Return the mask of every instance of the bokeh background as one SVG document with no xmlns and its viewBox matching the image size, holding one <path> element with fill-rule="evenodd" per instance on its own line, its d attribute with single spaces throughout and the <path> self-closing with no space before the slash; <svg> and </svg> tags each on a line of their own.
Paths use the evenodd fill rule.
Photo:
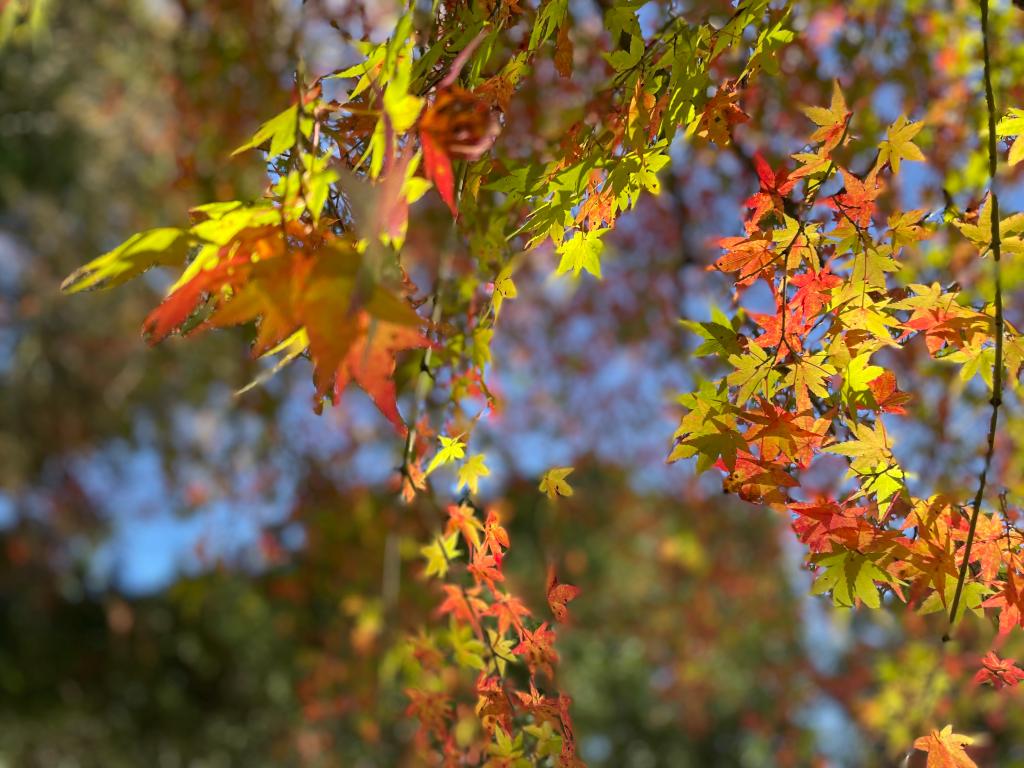
<svg viewBox="0 0 1024 768">
<path fill-rule="evenodd" d="M 388 3 L 269 0 L 51 0 L 36 17 L 17 17 L 0 50 L 0 768 L 406 765 L 412 732 L 400 683 L 403 639 L 432 617 L 437 598 L 420 578 L 419 547 L 428 531 L 395 497 L 400 445 L 359 391 L 319 417 L 311 411 L 309 371 L 299 364 L 239 398 L 232 394 L 260 372 L 248 358 L 243 329 L 149 349 L 138 326 L 171 278 L 154 272 L 114 292 L 62 297 L 61 278 L 139 229 L 184 223 L 191 204 L 260 195 L 266 179 L 258 159 L 228 157 L 262 121 L 288 104 L 296 55 L 317 75 L 353 61 L 349 37 L 385 35 L 395 16 Z M 856 614 L 807 595 L 812 579 L 785 518 L 724 495 L 716 480 L 664 462 L 679 415 L 673 401 L 700 368 L 677 317 L 699 318 L 731 300 L 727 283 L 705 269 L 717 256 L 714 239 L 740 230 L 739 204 L 757 187 L 750 159 L 758 149 L 777 162 L 799 148 L 808 127 L 794 105 L 826 103 L 838 76 L 872 150 L 872 134 L 904 112 L 929 122 L 920 139 L 930 162 L 905 168 L 898 201 L 942 213 L 944 188 L 959 207 L 975 205 L 986 173 L 976 139 L 977 33 L 972 2 L 797 2 L 790 19 L 798 38 L 782 52 L 779 74 L 749 84 L 734 152 L 678 142 L 658 198 L 648 198 L 615 231 L 602 283 L 553 280 L 550 253 L 531 255 L 494 346 L 493 382 L 505 405 L 479 431 L 494 474 L 481 485 L 484 498 L 500 499 L 515 547 L 506 567 L 518 591 L 543 606 L 544 563 L 558 558 L 565 580 L 582 587 L 571 625 L 560 632 L 562 687 L 572 695 L 582 757 L 597 766 L 886 766 L 898 764 L 933 708 L 937 719 L 979 736 L 980 765 L 1024 766 L 1022 698 L 970 687 L 970 654 L 984 651 L 994 632 L 981 620 L 964 630 L 961 655 L 940 650 L 941 617 L 916 616 L 901 604 Z M 929 390 L 919 392 L 900 435 L 901 458 L 924 488 L 959 488 L 975 472 L 982 391 L 931 368 Z M 600 77 L 601 2 L 575 1 L 577 82 L 563 82 L 541 68 L 522 97 L 531 114 L 510 114 L 502 143 L 557 129 L 557 109 L 578 102 L 581 84 Z M 913 277 L 988 288 L 961 248 L 940 236 L 907 265 Z M 998 2 L 1003 94 L 1021 104 L 1024 62 L 1012 56 L 1024 15 Z M 548 466 L 572 464 L 575 495 L 554 505 L 537 492 L 538 477 Z M 651 3 L 640 14 L 650 30 L 670 11 L 729 17 L 729 3 Z M 1014 493 L 1019 463 L 1012 436 L 1001 442 L 1000 482 Z M 444 211 L 427 199 L 413 213 L 426 227 Z M 921 348 L 892 366 L 934 367 Z M 1011 190 L 1003 205 L 1018 211 L 1022 197 Z M 1021 282 L 1009 269 L 1011 296 Z"/>
</svg>

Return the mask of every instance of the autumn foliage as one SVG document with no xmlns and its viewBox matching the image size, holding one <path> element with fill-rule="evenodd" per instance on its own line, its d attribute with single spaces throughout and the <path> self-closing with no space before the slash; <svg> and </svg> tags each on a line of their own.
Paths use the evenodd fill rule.
<svg viewBox="0 0 1024 768">
<path fill-rule="evenodd" d="M 587 600 L 587 586 L 564 582 L 558 552 L 544 566 L 546 606 L 519 595 L 505 571 L 521 544 L 509 534 L 501 500 L 482 500 L 479 487 L 493 469 L 475 437 L 479 423 L 505 417 L 494 342 L 501 336 L 504 302 L 529 302 L 515 282 L 526 259 L 547 254 L 555 277 L 581 292 L 600 292 L 617 223 L 661 194 L 681 147 L 735 160 L 749 173 L 729 230 L 718 233 L 709 270 L 727 286 L 727 299 L 681 319 L 701 375 L 678 398 L 678 427 L 665 455 L 679 473 L 711 473 L 726 493 L 785 518 L 813 577 L 808 593 L 843 609 L 891 609 L 940 618 L 929 631 L 949 641 L 966 621 L 995 623 L 997 645 L 1024 628 L 1024 543 L 1013 498 L 992 489 L 1004 401 L 1016 400 L 1024 354 L 1024 339 L 1006 311 L 1000 264 L 1024 254 L 1024 214 L 1001 209 L 998 174 L 1023 159 L 1024 113 L 992 95 L 987 0 L 975 73 L 983 73 L 979 161 L 988 171 L 970 206 L 925 207 L 905 192 L 940 140 L 926 104 L 882 122 L 867 102 L 848 100 L 843 76 L 833 80 L 822 103 L 790 106 L 796 151 L 781 153 L 757 101 L 788 46 L 800 44 L 792 5 L 756 0 L 676 11 L 666 3 L 653 30 L 635 2 L 603 2 L 600 31 L 576 25 L 574 3 L 497 1 L 414 4 L 396 15 L 386 40 L 352 40 L 356 64 L 313 76 L 297 63 L 291 105 L 262 123 L 235 161 L 266 166 L 266 194 L 257 201 L 197 201 L 187 226 L 144 231 L 73 273 L 63 284 L 67 292 L 115 286 L 153 267 L 172 268 L 174 281 L 142 325 L 149 344 L 240 325 L 250 329 L 252 357 L 269 359 L 255 387 L 285 366 L 308 359 L 313 408 L 339 404 L 350 383 L 363 390 L 394 430 L 393 494 L 433 532 L 420 543 L 418 575 L 437 597 L 434 615 L 403 645 L 403 682 L 417 763 L 452 766 L 582 765 L 571 700 L 561 683 L 558 637 L 572 630 L 574 606 Z M 982 391 L 971 433 L 982 457 L 976 486 L 932 486 L 906 467 L 918 405 L 932 395 L 928 378 Z M 927 766 L 974 766 L 970 739 L 923 710 L 913 715 L 914 739 L 901 750 L 926 754 Z M 570 83 L 580 107 L 533 136 L 520 104 Z M 1024 671 L 994 651 L 973 661 L 976 684 L 1012 690 Z M 551 467 L 535 480 L 538 503 L 558 505 L 573 496 L 573 467 Z M 920 255 L 967 250 L 974 282 L 960 285 L 939 258 L 923 269 Z M 583 45 L 601 54 L 581 60 Z"/>
</svg>

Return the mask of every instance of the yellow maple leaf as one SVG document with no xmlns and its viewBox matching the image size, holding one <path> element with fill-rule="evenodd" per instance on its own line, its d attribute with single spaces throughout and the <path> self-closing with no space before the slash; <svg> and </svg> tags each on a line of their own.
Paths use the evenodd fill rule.
<svg viewBox="0 0 1024 768">
<path fill-rule="evenodd" d="M 463 458 L 465 450 L 465 443 L 458 437 L 450 438 L 452 437 L 439 436 L 439 440 L 441 444 L 441 448 L 433 458 L 428 466 L 424 476 L 431 474 L 437 468 L 454 461 Z"/>
<path fill-rule="evenodd" d="M 457 475 L 457 485 L 456 490 L 460 490 L 464 487 L 468 487 L 471 493 L 475 494 L 478 492 L 479 478 L 490 476 L 490 471 L 485 462 L 485 454 L 478 454 L 468 458 L 458 470 Z"/>
<path fill-rule="evenodd" d="M 901 160 L 926 161 L 920 149 L 911 141 L 923 126 L 923 122 L 908 122 L 905 115 L 901 115 L 887 130 L 886 138 L 878 146 L 880 150 L 877 163 L 878 168 L 888 162 L 894 173 L 898 173 Z"/>
<path fill-rule="evenodd" d="M 432 543 L 421 548 L 420 551 L 426 560 L 425 576 L 429 577 L 435 575 L 443 579 L 449 570 L 449 564 L 451 560 L 459 556 L 461 552 L 457 547 L 458 531 L 454 531 L 443 538 L 439 536 Z"/>
<path fill-rule="evenodd" d="M 567 497 L 573 495 L 573 489 L 565 479 L 575 469 L 572 467 L 556 467 L 550 469 L 543 475 L 539 486 L 539 490 L 547 494 L 549 498 L 554 499 L 560 496 Z"/>
</svg>

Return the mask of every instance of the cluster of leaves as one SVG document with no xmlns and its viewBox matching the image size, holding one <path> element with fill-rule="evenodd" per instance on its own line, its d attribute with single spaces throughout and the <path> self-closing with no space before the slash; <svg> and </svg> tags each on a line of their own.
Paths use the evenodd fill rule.
<svg viewBox="0 0 1024 768">
<path fill-rule="evenodd" d="M 794 155 L 795 168 L 774 170 L 761 156 L 754 157 L 761 189 L 746 201 L 745 235 L 720 240 L 724 253 L 712 268 L 732 277 L 738 300 L 761 281 L 769 288 L 775 312 L 757 313 L 740 308 L 730 317 L 715 309 L 710 322 L 682 321 L 702 342 L 695 354 L 713 357 L 728 371 L 679 399 L 686 409 L 669 460 L 694 459 L 698 471 L 720 469 L 725 490 L 792 515 L 792 526 L 819 575 L 810 591 L 830 594 L 835 605 L 881 607 L 883 593 L 916 606 L 923 613 L 945 610 L 954 624 L 966 608 L 980 615 L 993 610 L 1002 634 L 1024 625 L 1022 535 L 1004 508 L 988 510 L 972 522 L 970 500 L 946 496 L 917 497 L 894 451 L 895 437 L 886 417 L 904 415 L 912 394 L 900 390 L 895 374 L 883 363 L 919 337 L 933 358 L 957 366 L 964 383 L 980 376 L 998 404 L 1000 379 L 993 369 L 1004 365 L 1006 380 L 1017 388 L 1024 352 L 1019 331 L 1001 319 L 995 302 L 976 306 L 958 288 L 896 282 L 902 250 L 935 234 L 928 211 L 895 211 L 881 222 L 875 203 L 906 160 L 925 160 L 914 139 L 924 125 L 900 118 L 889 127 L 868 170 L 858 174 L 850 169 L 842 152 L 854 119 L 837 82 L 829 109 L 810 107 L 804 111 L 817 127 L 804 150 Z M 992 253 L 993 205 L 989 196 L 977 211 L 951 218 L 982 258 Z M 970 741 L 945 730 L 919 740 L 916 747 L 930 752 L 929 764 L 973 765 L 961 747 Z M 1018 251 L 1024 216 L 1018 213 L 997 222 L 1004 253 Z M 1012 685 L 1019 679 L 992 656 L 977 679 Z M 845 458 L 845 478 L 834 477 L 836 455 Z M 1001 123 L 1003 136 L 1016 133 L 1012 117 Z"/>
<path fill-rule="evenodd" d="M 399 410 L 394 374 L 400 351 L 424 349 L 412 412 L 418 411 L 439 368 L 430 369 L 435 350 L 448 374 L 448 419 L 469 431 L 485 411 L 470 417 L 463 412 L 466 395 L 483 395 L 488 408 L 496 404 L 485 382 L 490 342 L 503 300 L 516 296 L 510 245 L 520 241 L 529 251 L 551 239 L 560 257 L 557 274 L 588 272 L 600 278 L 601 237 L 644 192 L 659 193 L 658 171 L 669 163 L 668 144 L 680 128 L 726 145 L 730 127 L 742 119 L 736 82 L 725 83 L 708 99 L 712 66 L 727 52 L 744 49 L 749 57 L 738 81 L 772 65 L 771 53 L 791 36 L 766 0 L 745 3 L 721 29 L 675 17 L 652 37 L 644 38 L 635 2 L 613 7 L 605 16 L 606 31 L 619 47 L 607 55 L 610 78 L 592 95 L 597 117 L 568 126 L 565 156 L 544 164 L 531 157 L 501 161 L 485 156 L 500 130 L 502 109 L 550 42 L 558 75 L 570 76 L 574 59 L 568 3 L 554 0 L 533 11 L 508 2 L 488 8 L 445 3 L 426 29 L 416 30 L 412 10 L 403 15 L 385 43 L 357 43 L 363 61 L 308 84 L 297 76 L 294 103 L 265 124 L 235 152 L 263 150 L 271 182 L 264 201 L 212 203 L 193 209 L 189 228 L 144 231 L 74 273 L 63 284 L 67 292 L 117 285 L 154 266 L 184 266 L 181 275 L 143 327 L 151 342 L 215 327 L 255 323 L 254 356 L 281 355 L 273 371 L 303 355 L 312 360 L 317 409 L 354 380 L 407 439 L 402 471 L 406 499 L 425 489 L 432 469 L 462 456 L 462 439 L 449 438 L 426 471 L 421 468 L 433 429 L 427 421 L 408 431 Z M 469 550 L 473 590 L 446 591 L 445 611 L 454 614 L 448 638 L 460 667 L 480 668 L 480 654 L 466 650 L 483 643 L 493 655 L 477 685 L 481 696 L 494 701 L 479 708 L 494 760 L 512 761 L 521 746 L 521 734 L 512 733 L 513 708 L 519 708 L 538 731 L 539 755 L 555 754 L 567 765 L 575 760 L 565 696 L 542 696 L 534 682 L 538 671 L 552 675 L 552 631 L 544 624 L 529 630 L 522 620 L 526 606 L 497 590 L 505 547 L 496 518 L 475 525 L 466 505 L 456 505 L 457 526 L 426 548 L 429 574 L 445 576 L 460 534 Z M 432 296 L 420 292 L 402 258 L 410 207 L 433 184 L 470 243 L 488 243 L 477 255 L 472 299 L 442 323 L 443 262 Z M 413 708 L 445 751 L 455 745 L 438 691 L 412 689 Z M 530 677 L 530 690 L 510 699 L 500 676 L 510 656 L 522 656 Z M 487 470 L 482 457 L 471 457 L 461 467 L 458 480 L 473 493 Z M 561 618 L 576 588 L 551 582 L 552 611 Z M 570 493 L 564 470 L 555 470 L 542 484 L 551 496 Z M 329 79 L 352 83 L 343 102 L 322 96 Z M 524 22 L 529 33 L 524 46 L 493 67 Z M 479 614 L 498 605 L 496 635 L 485 632 Z M 476 305 L 489 284 L 489 299 L 482 313 Z M 428 318 L 415 311 L 427 304 L 433 309 Z M 744 43 L 753 28 L 755 45 Z"/>
<path fill-rule="evenodd" d="M 529 766 L 546 757 L 556 757 L 559 765 L 579 765 L 568 696 L 558 693 L 547 695 L 540 691 L 554 682 L 558 655 L 554 647 L 555 632 L 548 622 L 530 622 L 531 613 L 522 600 L 506 589 L 502 562 L 511 541 L 495 510 L 489 510 L 482 521 L 478 509 L 466 502 L 448 506 L 445 532 L 421 550 L 426 560 L 425 574 L 445 580 L 439 614 L 450 616 L 450 628 L 441 636 L 441 649 L 435 635 L 422 634 L 412 641 L 412 655 L 420 662 L 414 687 L 409 688 L 409 712 L 420 724 L 418 739 L 425 754 L 434 746 L 454 765 L 467 758 L 471 763 L 492 766 Z M 453 668 L 476 671 L 474 716 L 467 705 L 453 706 L 454 693 L 445 683 L 445 670 Z M 549 575 L 547 598 L 552 615 L 562 623 L 569 619 L 566 604 L 578 595 L 577 587 L 559 583 L 552 569 Z M 525 666 L 529 678 L 527 690 L 510 680 L 509 664 L 518 660 Z M 486 735 L 485 758 L 471 735 L 477 718 Z M 471 578 L 468 586 L 457 578 L 463 572 Z M 460 542 L 465 547 L 466 563 L 461 562 Z M 468 732 L 459 725 L 468 721 Z"/>
<path fill-rule="evenodd" d="M 150 341 L 226 326 L 254 325 L 253 356 L 281 356 L 269 374 L 304 356 L 312 362 L 316 410 L 354 381 L 402 436 L 401 491 L 406 500 L 432 493 L 430 476 L 441 466 L 457 464 L 458 503 L 446 505 L 445 529 L 423 548 L 427 575 L 440 577 L 448 627 L 426 631 L 411 642 L 420 669 L 407 690 L 422 749 L 438 763 L 486 762 L 494 766 L 578 763 L 567 697 L 556 686 L 554 633 L 547 622 L 532 624 L 525 603 L 505 588 L 502 567 L 510 542 L 496 511 L 484 512 L 472 501 L 489 472 L 483 453 L 465 456 L 476 423 L 501 405 L 488 383 L 494 367 L 490 347 L 504 301 L 518 297 L 514 276 L 524 254 L 548 246 L 557 255 L 556 275 L 601 277 L 605 236 L 644 194 L 656 195 L 676 137 L 730 147 L 734 127 L 749 119 L 739 104 L 745 87 L 761 72 L 777 72 L 777 53 L 793 36 L 785 27 L 788 13 L 763 0 L 741 2 L 722 26 L 673 14 L 653 35 L 642 32 L 639 1 L 613 3 L 604 14 L 606 78 L 588 91 L 583 117 L 558 127 L 561 151 L 553 157 L 493 148 L 511 101 L 546 56 L 560 77 L 574 76 L 573 27 L 568 0 L 547 0 L 534 9 L 515 2 L 441 3 L 427 21 L 408 9 L 384 43 L 358 42 L 359 63 L 309 82 L 297 74 L 293 104 L 262 125 L 236 152 L 263 151 L 269 183 L 263 200 L 215 202 L 193 208 L 191 226 L 144 231 L 72 274 L 63 287 L 70 292 L 119 284 L 154 266 L 180 267 L 180 276 L 143 326 Z M 897 461 L 889 415 L 902 415 L 909 399 L 884 361 L 920 337 L 933 358 L 958 366 L 963 382 L 979 377 L 998 396 L 1003 367 L 1015 387 L 1024 358 L 1024 344 L 993 303 L 979 306 L 955 288 L 895 282 L 903 250 L 933 235 L 932 216 L 923 210 L 897 211 L 881 222 L 876 203 L 905 162 L 925 159 L 915 140 L 923 125 L 902 117 L 890 126 L 867 170 L 855 172 L 845 150 L 854 118 L 837 83 L 830 106 L 805 110 L 816 128 L 792 168 L 774 169 L 760 154 L 753 158 L 761 188 L 747 200 L 743 235 L 723 239 L 715 269 L 732 277 L 738 302 L 762 284 L 770 289 L 772 312 L 715 312 L 710 322 L 684 321 L 703 341 L 697 354 L 715 357 L 727 372 L 680 398 L 686 409 L 670 460 L 694 459 L 698 470 L 721 469 L 725 488 L 752 502 L 787 511 L 819 574 L 813 593 L 830 593 L 835 605 L 880 607 L 884 593 L 928 611 L 996 610 L 1002 633 L 1024 623 L 1024 537 L 998 509 L 971 520 L 963 498 L 914 495 L 909 474 Z M 417 263 L 406 256 L 411 207 L 433 187 L 451 215 L 451 230 L 436 265 Z M 952 221 L 979 253 L 1023 251 L 1024 214 L 997 219 L 992 200 Z M 559 622 L 578 590 L 549 576 L 548 607 Z M 538 489 L 553 498 L 571 495 L 567 467 L 548 471 Z M 397 372 L 404 352 L 417 351 L 408 405 L 401 406 Z M 941 731 L 918 743 L 930 754 L 963 752 L 960 738 Z M 848 471 L 828 487 L 818 479 L 839 456 Z M 1019 109 L 999 124 L 1000 137 L 1021 133 Z M 993 678 L 1010 685 L 1018 677 L 996 664 Z M 464 704 L 468 675 L 474 674 L 475 707 Z M 469 258 L 455 264 L 461 244 L 469 243 Z M 324 96 L 341 82 L 345 98 Z M 718 78 L 727 58 L 736 72 Z M 442 447 L 427 461 L 436 434 Z"/>
</svg>

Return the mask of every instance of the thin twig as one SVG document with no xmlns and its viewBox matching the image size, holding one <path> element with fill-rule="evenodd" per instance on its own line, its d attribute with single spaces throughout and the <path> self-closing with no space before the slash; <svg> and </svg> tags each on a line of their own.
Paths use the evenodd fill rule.
<svg viewBox="0 0 1024 768">
<path fill-rule="evenodd" d="M 991 248 L 993 259 L 995 318 L 995 360 L 993 366 L 993 393 L 990 401 L 991 411 L 984 464 L 979 474 L 978 486 L 974 499 L 965 547 L 949 617 L 949 626 L 942 642 L 949 642 L 955 623 L 967 573 L 978 520 L 989 473 L 993 459 L 999 412 L 1002 401 L 1003 375 L 1003 345 L 1004 325 L 1000 261 L 1001 253 L 999 205 L 996 189 L 997 155 L 996 132 L 996 111 L 991 72 L 989 26 L 989 0 L 981 0 L 980 9 L 984 66 L 984 82 L 988 124 L 988 158 L 990 182 Z"/>
</svg>

